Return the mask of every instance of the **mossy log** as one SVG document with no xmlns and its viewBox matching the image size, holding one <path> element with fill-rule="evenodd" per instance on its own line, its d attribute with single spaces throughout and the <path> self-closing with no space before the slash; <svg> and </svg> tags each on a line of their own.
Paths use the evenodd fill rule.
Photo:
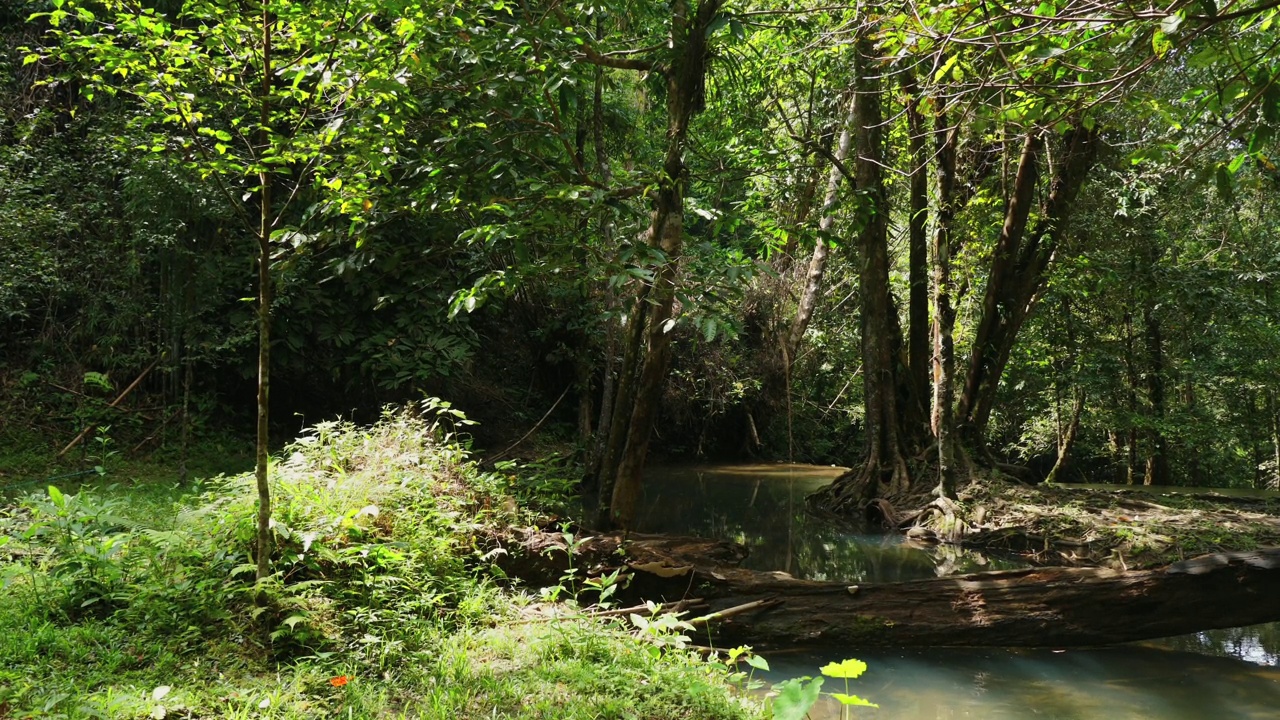
<svg viewBox="0 0 1280 720">
<path fill-rule="evenodd" d="M 692 597 L 704 598 L 706 608 L 694 609 L 694 615 L 723 610 L 759 600 L 770 600 L 756 611 L 736 613 L 711 627 L 719 645 L 968 646 L 1052 647 L 1091 646 L 1177 635 L 1210 629 L 1280 621 L 1280 548 L 1207 555 L 1155 569 L 1127 571 L 1103 568 L 1040 568 L 980 573 L 916 581 L 859 585 L 801 580 L 784 573 L 747 570 L 734 566 L 746 555 L 740 546 L 706 539 L 632 535 L 624 542 L 617 533 L 592 537 L 578 546 L 575 566 L 590 572 L 626 564 L 632 577 L 625 596 L 669 603 Z M 509 574 L 535 582 L 554 581 L 567 566 L 567 553 L 559 534 L 533 532 L 522 538 L 503 563 Z"/>
</svg>

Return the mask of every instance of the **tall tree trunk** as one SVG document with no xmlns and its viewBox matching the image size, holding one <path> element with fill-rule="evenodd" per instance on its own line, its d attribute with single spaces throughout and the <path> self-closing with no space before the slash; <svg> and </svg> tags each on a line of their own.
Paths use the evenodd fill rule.
<svg viewBox="0 0 1280 720">
<path fill-rule="evenodd" d="M 1028 135 L 1026 140 L 1005 222 L 993 260 L 981 317 L 975 336 L 970 365 L 960 406 L 961 423 L 967 440 L 978 449 L 984 449 L 986 430 L 1001 378 L 1020 330 L 1033 310 L 1045 283 L 1049 266 L 1066 231 L 1074 201 L 1097 155 L 1097 132 L 1076 126 L 1064 135 L 1064 149 L 1051 181 L 1047 200 L 1041 208 L 1035 227 L 1028 236 L 1026 229 L 1036 174 L 1036 157 L 1041 143 L 1038 137 Z"/>
<path fill-rule="evenodd" d="M 809 264 L 804 286 L 796 313 L 793 319 L 786 342 L 788 372 L 799 351 L 821 295 L 822 284 L 829 253 L 829 246 L 824 239 L 834 225 L 836 208 L 843 177 L 840 167 L 834 162 L 828 174 L 826 192 L 822 208 L 822 215 L 819 221 L 819 232 Z M 835 158 L 840 164 L 847 160 L 853 141 L 852 126 L 855 122 L 856 92 L 851 98 L 835 152 Z"/>
<path fill-rule="evenodd" d="M 866 454 L 862 467 L 841 476 L 816 497 L 830 510 L 847 513 L 859 511 L 874 497 L 899 496 L 909 492 L 911 481 L 907 465 L 899 388 L 901 368 L 896 356 L 903 343 L 889 284 L 888 222 L 889 208 L 883 173 L 883 116 L 881 108 L 881 85 L 872 42 L 865 35 L 856 40 L 855 61 L 856 116 L 855 131 L 856 160 L 854 181 L 859 191 L 859 288 L 862 304 L 862 354 L 863 358 Z"/>
<path fill-rule="evenodd" d="M 707 31 L 724 0 L 703 0 L 693 8 L 688 0 L 672 0 L 671 46 L 674 50 L 672 67 L 667 71 L 667 99 L 668 121 L 666 152 L 649 233 L 649 243 L 663 252 L 664 262 L 655 275 L 647 293 L 648 309 L 644 331 L 638 334 L 644 345 L 623 448 L 618 460 L 610 505 L 610 520 L 625 529 L 634 526 L 636 512 L 642 492 L 642 473 L 669 363 L 670 343 L 667 322 L 673 315 L 677 272 L 683 245 L 683 206 L 685 175 L 684 154 L 690 120 L 705 103 L 704 87 L 708 56 Z"/>
<path fill-rule="evenodd" d="M 956 211 L 956 165 L 958 129 L 949 127 L 945 108 L 940 106 L 936 117 L 934 134 L 937 159 L 938 211 L 933 243 L 933 395 L 931 425 L 938 452 L 938 483 L 934 494 L 954 498 L 956 493 L 956 455 L 953 447 L 954 423 L 954 333 L 955 311 L 952 305 L 953 288 L 951 275 L 952 227 Z"/>
<path fill-rule="evenodd" d="M 914 74 L 908 71 L 903 80 L 908 125 L 910 214 L 908 220 L 909 235 L 908 282 L 909 286 L 908 307 L 908 381 L 916 398 L 923 398 L 928 387 L 930 344 L 928 242 L 927 230 L 928 212 L 928 167 L 929 155 L 926 142 L 928 132 L 921 109 L 921 98 Z"/>
<path fill-rule="evenodd" d="M 613 493 L 619 465 L 626 442 L 636 390 L 638 377 L 637 370 L 643 348 L 644 333 L 648 311 L 647 297 L 649 288 L 642 289 L 634 303 L 626 324 L 622 329 L 626 342 L 624 346 L 621 367 L 617 375 L 615 396 L 599 471 L 600 508 L 604 526 L 608 524 L 613 500 Z"/>
<path fill-rule="evenodd" d="M 1059 443 L 1057 458 L 1045 481 L 1050 483 L 1060 481 L 1063 477 L 1069 465 L 1073 448 L 1078 435 L 1082 412 L 1085 402 L 1085 394 L 1082 389 L 1077 386 L 1073 386 L 1072 391 L 1074 397 L 1070 420 Z"/>
<path fill-rule="evenodd" d="M 1280 414 L 1278 414 L 1277 404 L 1274 389 L 1268 388 L 1267 392 L 1268 412 L 1270 423 L 1271 439 L 1273 454 L 1273 465 L 1269 485 L 1270 489 L 1280 489 Z"/>
<path fill-rule="evenodd" d="M 608 501 L 604 499 L 611 490 L 612 473 L 616 471 L 616 462 L 606 475 L 601 469 L 611 432 L 614 406 L 616 400 L 617 358 L 619 351 L 619 336 L 622 330 L 613 312 L 619 305 L 613 293 L 607 293 L 605 300 L 606 311 L 610 311 L 606 322 L 603 371 L 600 386 L 600 406 L 591 449 L 586 462 L 588 479 L 593 481 L 601 499 L 596 504 L 598 508 L 606 508 Z M 603 98 L 604 68 L 596 65 L 591 130 L 596 165 L 602 184 L 610 185 L 612 177 L 604 135 Z M 605 247 L 612 247 L 615 229 L 607 207 L 600 216 L 600 231 Z M 597 13 L 596 38 L 603 36 L 603 19 Z"/>
<path fill-rule="evenodd" d="M 1159 322 L 1151 309 L 1147 307 L 1143 314 L 1143 319 L 1148 360 L 1147 387 L 1150 405 L 1149 450 L 1144 478 L 1144 485 L 1169 485 L 1169 467 L 1167 453 L 1167 443 L 1162 427 L 1166 412 L 1163 349 L 1162 333 Z"/>
<path fill-rule="evenodd" d="M 265 168 L 259 173 L 260 191 L 260 221 L 258 235 L 259 305 L 257 318 L 259 331 L 255 478 L 258 496 L 256 579 L 260 582 L 270 575 L 271 533 L 270 529 L 271 507 L 269 476 L 269 413 L 270 335 L 272 292 L 271 280 L 272 188 L 273 174 Z M 272 83 L 272 21 L 268 2 L 262 2 L 263 69 L 259 144 L 264 153 L 269 146 L 270 98 Z"/>
<path fill-rule="evenodd" d="M 978 398 L 993 392 L 998 379 L 994 365 L 1000 325 L 1008 319 L 1008 306 L 1013 304 L 1010 276 L 1014 271 L 1018 248 L 1030 214 L 1034 189 L 1038 178 L 1038 156 L 1042 142 L 1039 134 L 1031 133 L 1025 137 L 1012 192 L 1007 205 L 1005 218 L 992 259 L 979 323 L 976 331 L 968 370 L 958 412 L 964 439 L 977 449 L 983 449 L 985 422 L 977 407 Z"/>
<path fill-rule="evenodd" d="M 1138 432 L 1136 421 L 1138 415 L 1137 398 L 1138 376 L 1137 365 L 1133 345 L 1132 313 L 1126 311 L 1123 319 L 1125 338 L 1125 348 L 1124 359 L 1128 384 L 1127 402 L 1129 415 L 1126 439 L 1125 482 L 1129 485 L 1135 484 L 1136 476 Z"/>
</svg>

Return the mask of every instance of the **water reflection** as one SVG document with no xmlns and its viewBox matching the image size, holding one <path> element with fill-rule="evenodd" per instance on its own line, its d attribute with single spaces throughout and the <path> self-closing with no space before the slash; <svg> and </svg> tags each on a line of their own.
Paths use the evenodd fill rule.
<svg viewBox="0 0 1280 720">
<path fill-rule="evenodd" d="M 843 532 L 805 512 L 804 497 L 827 484 L 845 469 L 835 467 L 804 465 L 763 464 L 692 467 L 655 467 L 646 476 L 646 500 L 638 525 L 642 532 L 689 534 L 730 540 L 744 544 L 751 551 L 743 566 L 753 569 L 785 571 L 798 578 L 852 582 L 892 582 L 991 569 L 1008 569 L 1022 565 L 951 547 L 926 548 L 910 544 L 897 535 L 861 535 Z"/>
<path fill-rule="evenodd" d="M 1152 641 L 1148 645 L 1212 656 L 1237 659 L 1264 666 L 1280 666 L 1280 622 L 1246 627 L 1214 630 L 1183 636 Z M 1276 715 L 1280 718 L 1280 706 Z M 1280 599 L 1272 599 L 1273 602 L 1280 602 Z"/>
<path fill-rule="evenodd" d="M 854 717 L 879 717 L 897 720 L 949 720 L 953 719 L 1016 720 L 1038 718 L 1065 720 L 1143 720 L 1274 719 L 1280 715 L 1280 669 L 1247 664 L 1235 660 L 1143 646 L 1124 646 L 1113 648 L 1060 651 L 1049 650 L 957 649 L 881 650 L 865 649 L 807 654 L 779 654 L 769 658 L 773 668 L 766 681 L 813 674 L 824 664 L 851 654 L 869 663 L 870 670 L 854 684 L 855 692 L 881 705 L 880 711 L 864 711 Z M 815 720 L 839 718 L 839 706 L 826 699 L 810 716 Z M 828 680 L 828 690 L 842 690 L 837 681 Z"/>
<path fill-rule="evenodd" d="M 862 710 L 853 716 L 899 720 L 1021 720 L 1028 717 L 1055 720 L 1255 720 L 1280 718 L 1280 624 L 1235 628 L 1118 647 L 1079 650 L 938 648 L 922 649 L 851 648 L 767 653 L 773 669 L 765 678 L 769 682 L 816 673 L 821 665 L 853 656 L 868 662 L 871 669 L 855 683 L 853 691 L 882 705 L 880 710 Z M 842 468 L 796 465 L 736 465 L 700 467 L 658 467 L 649 473 L 642 531 L 724 538 L 743 543 L 751 550 L 746 566 L 762 570 L 783 570 L 802 578 L 865 582 L 908 580 L 962 572 L 1011 567 L 1013 563 L 943 548 L 910 547 L 897 537 L 855 535 L 838 531 L 804 513 L 804 497 L 838 476 Z M 809 716 L 815 720 L 839 718 L 839 706 L 828 699 Z M 842 690 L 838 681 L 828 680 L 827 690 Z"/>
</svg>

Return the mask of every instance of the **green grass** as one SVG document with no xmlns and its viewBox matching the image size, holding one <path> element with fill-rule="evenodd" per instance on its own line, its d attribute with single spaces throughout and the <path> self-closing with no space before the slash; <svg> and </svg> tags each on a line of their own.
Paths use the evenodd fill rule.
<svg viewBox="0 0 1280 720">
<path fill-rule="evenodd" d="M 214 477 L 181 487 L 160 467 L 132 482 L 108 476 L 65 490 L 32 492 L 0 505 L 0 716 L 9 718 L 587 718 L 720 719 L 759 717 L 759 708 L 731 685 L 725 672 L 689 653 L 644 642 L 620 624 L 588 619 L 520 619 L 529 596 L 500 585 L 486 555 L 493 534 L 537 519 L 529 504 L 563 505 L 564 498 L 538 497 L 561 485 L 515 472 L 480 473 L 435 419 L 395 413 L 370 429 L 335 423 L 319 425 L 281 453 L 274 466 L 275 576 L 259 587 L 252 584 L 251 557 L 255 503 L 250 475 Z M 260 592 L 270 599 L 264 607 L 253 602 Z"/>
</svg>

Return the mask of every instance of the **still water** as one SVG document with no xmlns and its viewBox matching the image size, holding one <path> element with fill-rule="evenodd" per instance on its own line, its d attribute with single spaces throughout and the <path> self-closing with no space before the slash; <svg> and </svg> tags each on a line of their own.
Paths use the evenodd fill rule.
<svg viewBox="0 0 1280 720">
<path fill-rule="evenodd" d="M 871 668 L 850 689 L 882 706 L 879 710 L 862 709 L 853 716 L 891 720 L 1016 720 L 1027 717 L 1060 720 L 1177 720 L 1280 719 L 1280 624 L 1215 631 L 1137 644 L 1084 650 L 956 648 L 936 649 L 847 648 L 766 652 L 772 667 L 767 682 L 816 673 L 823 664 L 854 656 L 867 662 Z M 654 467 L 647 476 L 645 509 L 640 520 L 641 531 L 696 535 L 736 540 L 751 549 L 745 566 L 762 570 L 782 570 L 801 578 L 855 582 L 889 582 L 1019 566 L 1016 560 L 940 548 L 915 547 L 894 536 L 855 535 L 835 529 L 804 513 L 804 497 L 832 480 L 843 468 L 772 464 Z M 839 718 L 839 707 L 827 700 L 810 715 L 815 720 Z M 827 690 L 843 691 L 842 681 L 827 680 Z"/>
</svg>

